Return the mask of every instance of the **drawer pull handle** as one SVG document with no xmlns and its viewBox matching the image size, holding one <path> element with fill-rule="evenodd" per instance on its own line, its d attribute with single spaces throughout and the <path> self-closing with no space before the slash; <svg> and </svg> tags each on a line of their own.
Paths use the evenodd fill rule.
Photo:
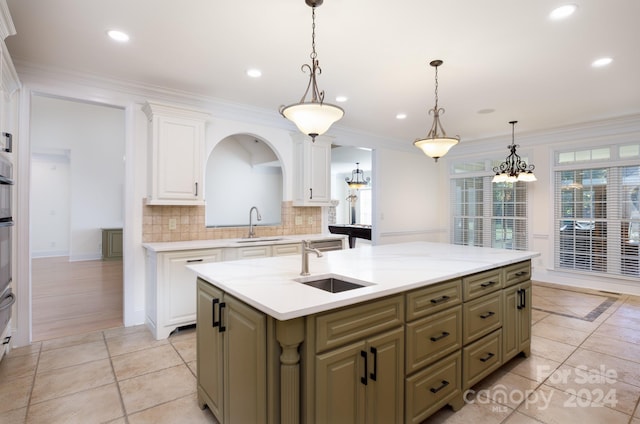
<svg viewBox="0 0 640 424">
<path fill-rule="evenodd" d="M 361 351 L 361 355 L 364 359 L 364 368 L 363 377 L 361 377 L 361 383 L 365 385 L 369 384 L 368 383 L 368 375 L 367 373 L 368 369 L 367 360 L 368 356 L 366 351 Z"/>
<path fill-rule="evenodd" d="M 481 320 L 482 319 L 486 319 L 494 315 L 495 315 L 495 313 L 491 311 L 485 313 L 480 315 Z"/>
<path fill-rule="evenodd" d="M 444 388 L 450 384 L 448 381 L 444 380 L 442 380 L 441 384 L 439 387 L 435 388 L 430 388 L 430 391 L 435 394 L 436 393 Z"/>
<path fill-rule="evenodd" d="M 435 304 L 440 303 L 446 301 L 450 299 L 450 297 L 446 295 L 444 295 L 438 298 L 432 299 L 431 298 L 431 303 Z"/>
<path fill-rule="evenodd" d="M 203 259 L 189 259 L 185 262 L 190 263 L 203 262 Z"/>
<path fill-rule="evenodd" d="M 434 342 L 438 341 L 450 335 L 450 333 L 446 332 L 442 332 L 442 334 L 438 336 L 434 336 L 430 337 L 430 339 L 433 343 Z"/>
<path fill-rule="evenodd" d="M 370 377 L 372 381 L 376 381 L 377 379 L 377 349 L 374 347 L 372 347 L 371 346 L 370 351 L 373 355 L 374 362 L 373 369 L 373 373 L 370 374 Z"/>
<path fill-rule="evenodd" d="M 218 304 L 220 299 L 214 298 L 212 300 L 212 327 L 217 327 L 221 324 L 220 323 L 219 321 L 216 321 L 215 314 L 216 304 Z"/>
<path fill-rule="evenodd" d="M 495 356 L 495 354 L 490 352 L 485 357 L 481 358 L 480 359 L 481 362 L 486 362 L 491 359 L 491 358 Z"/>
<path fill-rule="evenodd" d="M 491 286 L 497 283 L 493 281 L 490 281 L 480 284 L 481 287 L 486 288 Z"/>
<path fill-rule="evenodd" d="M 221 302 L 219 306 L 219 332 L 224 332 L 226 331 L 226 327 L 223 324 L 223 320 L 222 322 L 223 316 L 223 310 L 226 306 L 226 304 L 225 302 Z"/>
<path fill-rule="evenodd" d="M 520 272 L 516 272 L 515 275 L 516 277 L 520 277 L 528 274 L 527 273 L 526 271 L 518 271 Z"/>
</svg>

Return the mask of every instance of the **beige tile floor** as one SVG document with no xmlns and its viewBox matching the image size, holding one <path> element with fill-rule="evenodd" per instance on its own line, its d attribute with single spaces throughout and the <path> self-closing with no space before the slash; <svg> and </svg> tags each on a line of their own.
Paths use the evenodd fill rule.
<svg viewBox="0 0 640 424">
<path fill-rule="evenodd" d="M 640 297 L 576 290 L 536 282 L 533 291 L 532 355 L 528 358 L 517 357 L 472 389 L 464 407 L 455 413 L 446 407 L 428 419 L 426 423 L 570 423 L 591 424 L 640 423 Z M 209 409 L 199 410 L 196 399 L 196 378 L 195 330 L 191 329 L 174 334 L 167 340 L 155 341 L 145 326 L 112 329 L 39 342 L 27 347 L 15 349 L 0 363 L 0 423 L 83 423 L 131 423 L 216 423 Z"/>
</svg>

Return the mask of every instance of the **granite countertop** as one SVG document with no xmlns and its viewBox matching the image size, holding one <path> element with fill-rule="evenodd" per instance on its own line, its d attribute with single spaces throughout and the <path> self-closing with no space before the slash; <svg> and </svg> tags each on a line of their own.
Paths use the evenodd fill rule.
<svg viewBox="0 0 640 424">
<path fill-rule="evenodd" d="M 387 296 L 462 276 L 526 260 L 540 255 L 536 252 L 496 249 L 454 245 L 441 243 L 417 242 L 374 246 L 365 246 L 354 249 L 326 252 L 318 259 L 314 253 L 309 254 L 310 277 L 301 277 L 301 255 L 189 265 L 196 274 L 217 287 L 270 316 L 283 321 Z M 350 282 L 363 283 L 365 287 L 339 293 L 331 293 L 299 283 L 324 276 L 334 276 Z"/>
<path fill-rule="evenodd" d="M 180 241 L 170 242 L 157 242 L 143 243 L 142 246 L 148 250 L 156 252 L 219 248 L 233 248 L 266 245 L 298 243 L 304 240 L 316 241 L 321 240 L 342 240 L 348 237 L 346 235 L 326 234 L 307 234 L 303 235 L 294 235 L 270 236 L 251 238 L 216 239 L 206 240 Z"/>
</svg>

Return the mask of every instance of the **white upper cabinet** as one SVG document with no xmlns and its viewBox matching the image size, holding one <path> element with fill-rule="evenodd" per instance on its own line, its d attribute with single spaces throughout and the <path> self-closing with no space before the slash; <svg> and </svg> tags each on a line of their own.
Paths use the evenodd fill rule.
<svg viewBox="0 0 640 424">
<path fill-rule="evenodd" d="M 147 102 L 142 109 L 149 119 L 149 163 L 148 168 L 149 188 L 147 204 L 154 205 L 204 205 L 203 180 L 205 133 L 205 124 L 210 114 L 206 113 L 157 103 Z"/>
<path fill-rule="evenodd" d="M 11 58 L 4 42 L 5 37 L 17 34 L 5 0 L 0 1 L 0 133 L 1 137 L 0 142 L 0 151 L 5 152 L 12 151 L 12 147 L 15 128 L 17 124 L 18 103 L 17 99 L 20 83 Z"/>
<path fill-rule="evenodd" d="M 310 138 L 302 134 L 297 134 L 294 138 L 294 171 L 293 194 L 293 206 L 327 206 L 331 205 L 331 192 L 330 188 L 331 168 L 331 145 L 330 138 L 318 136 L 313 143 Z"/>
</svg>

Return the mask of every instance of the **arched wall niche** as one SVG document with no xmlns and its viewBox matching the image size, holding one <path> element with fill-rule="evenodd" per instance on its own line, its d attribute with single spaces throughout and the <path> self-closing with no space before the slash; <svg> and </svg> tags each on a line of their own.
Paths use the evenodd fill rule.
<svg viewBox="0 0 640 424">
<path fill-rule="evenodd" d="M 205 226 L 210 227 L 235 227 L 248 225 L 250 211 L 253 206 L 257 207 L 261 217 L 260 225 L 278 226 L 282 221 L 281 215 L 285 189 L 284 166 L 278 151 L 269 141 L 255 134 L 247 133 L 238 133 L 226 136 L 214 145 L 209 154 L 205 166 Z M 258 223 L 255 214 L 252 222 Z"/>
</svg>

